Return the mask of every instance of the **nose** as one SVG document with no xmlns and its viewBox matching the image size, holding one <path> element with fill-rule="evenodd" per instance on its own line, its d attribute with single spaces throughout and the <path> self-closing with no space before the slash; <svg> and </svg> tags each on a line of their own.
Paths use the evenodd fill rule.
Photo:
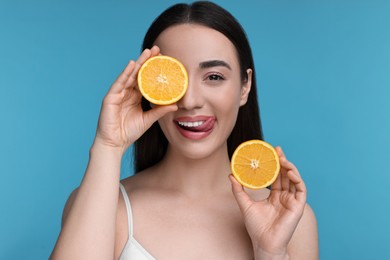
<svg viewBox="0 0 390 260">
<path fill-rule="evenodd" d="M 187 90 L 185 94 L 177 103 L 179 109 L 187 110 L 191 110 L 200 108 L 202 107 L 204 103 L 204 99 L 203 94 L 201 88 L 198 84 L 189 81 L 189 84 Z"/>
</svg>

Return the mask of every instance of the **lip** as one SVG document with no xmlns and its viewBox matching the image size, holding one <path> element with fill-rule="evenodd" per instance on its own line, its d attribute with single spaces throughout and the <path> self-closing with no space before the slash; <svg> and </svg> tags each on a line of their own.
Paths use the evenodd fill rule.
<svg viewBox="0 0 390 260">
<path fill-rule="evenodd" d="M 188 139 L 193 140 L 199 140 L 205 138 L 209 135 L 210 135 L 214 128 L 214 126 L 216 119 L 214 116 L 196 116 L 190 117 L 187 116 L 183 117 L 179 117 L 174 119 L 174 123 L 176 127 L 182 136 Z M 199 121 L 203 121 L 203 124 L 199 126 L 191 127 L 191 130 L 179 126 L 178 122 L 186 122 L 190 123 L 193 122 L 197 122 Z"/>
</svg>

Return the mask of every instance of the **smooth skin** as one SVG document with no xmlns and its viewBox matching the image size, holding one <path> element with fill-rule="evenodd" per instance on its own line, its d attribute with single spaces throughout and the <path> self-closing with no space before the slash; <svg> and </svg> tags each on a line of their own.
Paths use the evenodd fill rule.
<svg viewBox="0 0 390 260">
<path fill-rule="evenodd" d="M 318 259 L 317 226 L 315 216 L 306 202 L 306 188 L 295 166 L 288 161 L 281 148 L 277 148 L 281 163 L 281 171 L 271 191 L 264 189 L 257 191 L 244 189 L 231 175 L 226 139 L 235 123 L 235 117 L 239 107 L 245 103 L 250 90 L 251 69 L 247 71 L 250 80 L 243 83 L 240 79 L 239 66 L 234 47 L 227 38 L 218 32 L 202 26 L 185 24 L 168 28 L 156 39 L 157 46 L 143 52 L 136 62 L 131 61 L 114 83 L 104 98 L 95 139 L 90 151 L 90 160 L 80 187 L 72 193 L 64 209 L 62 230 L 52 254 L 51 259 L 118 259 L 128 238 L 126 209 L 119 188 L 121 159 L 126 149 L 140 137 L 157 119 L 170 143 L 166 156 L 156 165 L 122 181 L 131 201 L 133 213 L 134 237 L 142 246 L 158 259 Z M 157 106 L 147 112 L 142 111 L 140 104 L 141 96 L 137 88 L 136 79 L 139 68 L 149 58 L 161 53 L 175 57 L 184 63 L 189 73 L 189 89 L 184 97 L 176 104 L 168 106 Z M 199 141 L 186 139 L 178 133 L 172 120 L 178 117 L 198 115 L 216 116 L 216 121 L 212 134 Z M 219 66 L 204 68 L 199 63 L 215 59 L 226 61 L 231 69 Z"/>
</svg>

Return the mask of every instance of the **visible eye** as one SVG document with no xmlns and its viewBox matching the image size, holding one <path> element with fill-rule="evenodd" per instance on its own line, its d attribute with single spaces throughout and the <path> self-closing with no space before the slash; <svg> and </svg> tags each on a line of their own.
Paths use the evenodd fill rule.
<svg viewBox="0 0 390 260">
<path fill-rule="evenodd" d="M 206 76 L 206 80 L 213 81 L 225 80 L 223 79 L 225 78 L 221 75 L 217 73 L 214 73 Z"/>
</svg>

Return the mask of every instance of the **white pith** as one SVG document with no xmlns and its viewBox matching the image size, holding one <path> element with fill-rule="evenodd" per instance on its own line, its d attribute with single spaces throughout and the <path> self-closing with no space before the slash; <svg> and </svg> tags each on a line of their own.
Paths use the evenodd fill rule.
<svg viewBox="0 0 390 260">
<path fill-rule="evenodd" d="M 201 121 L 185 122 L 180 122 L 179 120 L 178 124 L 181 126 L 188 127 L 197 127 L 202 125 L 205 121 Z"/>
<path fill-rule="evenodd" d="M 168 80 L 166 76 L 161 74 L 159 74 L 158 78 L 157 76 L 157 81 L 160 83 L 164 84 L 168 84 Z"/>
<path fill-rule="evenodd" d="M 252 159 L 250 163 L 250 165 L 252 169 L 256 169 L 259 168 L 259 161 L 254 159 Z"/>
</svg>

